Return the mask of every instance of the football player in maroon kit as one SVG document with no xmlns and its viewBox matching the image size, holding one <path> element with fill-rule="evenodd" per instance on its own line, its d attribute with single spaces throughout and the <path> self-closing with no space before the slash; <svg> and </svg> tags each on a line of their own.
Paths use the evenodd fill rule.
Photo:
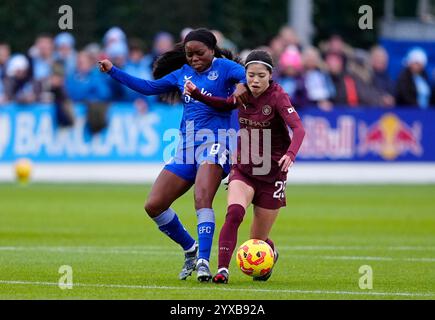
<svg viewBox="0 0 435 320">
<path fill-rule="evenodd" d="M 252 142 L 246 143 L 239 132 L 237 147 L 237 159 L 233 165 L 230 173 L 228 191 L 228 206 L 225 222 L 220 232 L 219 241 L 218 272 L 212 280 L 216 283 L 227 283 L 229 276 L 229 264 L 237 242 L 237 233 L 248 206 L 252 203 L 254 207 L 254 216 L 250 234 L 250 238 L 264 240 L 271 246 L 275 253 L 275 263 L 278 257 L 273 241 L 268 236 L 280 209 L 286 205 L 285 190 L 288 169 L 293 165 L 297 153 L 302 143 L 305 133 L 302 123 L 287 94 L 280 86 L 272 81 L 273 62 L 271 56 L 266 51 L 254 50 L 248 56 L 245 63 L 247 83 L 249 90 L 249 99 L 247 104 L 242 104 L 233 97 L 225 99 L 202 94 L 193 82 L 187 81 L 185 85 L 185 93 L 190 94 L 192 98 L 221 110 L 226 110 L 238 108 L 238 118 L 240 127 L 258 147 L 251 150 L 246 150 Z M 271 276 L 272 270 L 254 280 L 266 281 Z M 289 136 L 288 126 L 292 129 L 293 137 Z M 264 160 L 260 167 L 258 159 Z M 263 154 L 257 152 L 253 150 L 263 150 Z M 255 130 L 259 135 L 253 134 Z"/>
</svg>

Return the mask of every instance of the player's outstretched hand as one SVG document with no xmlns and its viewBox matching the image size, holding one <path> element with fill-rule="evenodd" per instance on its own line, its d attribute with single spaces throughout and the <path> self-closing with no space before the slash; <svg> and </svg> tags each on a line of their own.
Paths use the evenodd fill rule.
<svg viewBox="0 0 435 320">
<path fill-rule="evenodd" d="M 292 161 L 291 157 L 285 154 L 279 161 L 278 164 L 283 172 L 288 172 L 288 169 L 292 166 L 294 162 Z"/>
<path fill-rule="evenodd" d="M 112 68 L 113 66 L 112 62 L 107 59 L 105 59 L 103 60 L 98 62 L 100 71 L 105 73 L 109 72 Z"/>
<path fill-rule="evenodd" d="M 191 95 L 193 91 L 197 88 L 195 84 L 189 80 L 187 80 L 184 85 L 184 90 L 183 94 L 190 95 Z"/>
</svg>

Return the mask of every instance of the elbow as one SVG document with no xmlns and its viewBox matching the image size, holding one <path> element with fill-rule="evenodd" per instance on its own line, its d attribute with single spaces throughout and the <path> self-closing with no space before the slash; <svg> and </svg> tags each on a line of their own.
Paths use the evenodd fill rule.
<svg viewBox="0 0 435 320">
<path fill-rule="evenodd" d="M 293 132 L 298 134 L 298 136 L 302 137 L 300 138 L 304 138 L 306 134 L 306 132 L 304 128 L 300 122 L 299 124 L 292 128 Z"/>
</svg>

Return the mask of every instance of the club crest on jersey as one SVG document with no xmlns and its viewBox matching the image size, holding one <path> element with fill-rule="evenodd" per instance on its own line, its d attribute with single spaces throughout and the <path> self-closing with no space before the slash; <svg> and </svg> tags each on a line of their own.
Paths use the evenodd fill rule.
<svg viewBox="0 0 435 320">
<path fill-rule="evenodd" d="M 219 76 L 219 75 L 218 71 L 210 71 L 207 77 L 208 79 L 212 81 L 216 80 Z"/>
<path fill-rule="evenodd" d="M 272 110 L 272 109 L 269 105 L 265 105 L 264 107 L 263 105 L 262 111 L 263 115 L 267 116 L 271 114 Z"/>
</svg>

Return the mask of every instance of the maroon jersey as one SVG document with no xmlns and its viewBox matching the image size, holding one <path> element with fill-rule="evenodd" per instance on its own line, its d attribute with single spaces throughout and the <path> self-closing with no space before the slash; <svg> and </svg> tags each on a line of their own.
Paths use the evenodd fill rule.
<svg viewBox="0 0 435 320">
<path fill-rule="evenodd" d="M 240 126 L 240 130 L 241 136 L 238 137 L 237 150 L 237 160 L 235 164 L 240 171 L 259 180 L 267 182 L 281 181 L 286 177 L 286 173 L 282 171 L 278 164 L 283 155 L 287 153 L 294 162 L 297 153 L 302 143 L 305 133 L 302 124 L 298 115 L 291 103 L 287 94 L 280 85 L 272 82 L 268 89 L 257 98 L 250 95 L 249 101 L 246 106 L 241 106 L 236 103 L 234 97 L 230 97 L 226 99 L 202 95 L 197 88 L 192 94 L 192 97 L 214 107 L 224 110 L 238 108 L 239 112 L 238 118 Z M 288 128 L 289 126 L 293 132 L 293 139 L 290 139 Z M 270 147 L 264 144 L 270 143 Z M 247 134 L 249 138 L 243 135 Z M 269 162 L 270 166 L 265 163 Z"/>
</svg>

